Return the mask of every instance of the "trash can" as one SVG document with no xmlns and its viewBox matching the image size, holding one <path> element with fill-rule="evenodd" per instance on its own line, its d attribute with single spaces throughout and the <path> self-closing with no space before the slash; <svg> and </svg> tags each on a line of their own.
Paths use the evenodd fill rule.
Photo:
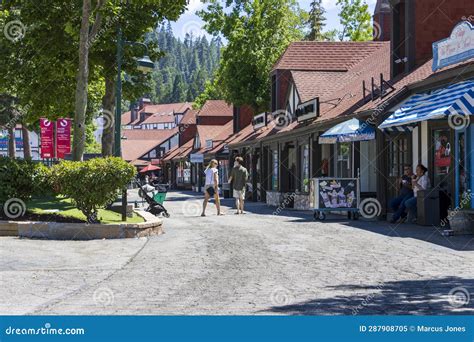
<svg viewBox="0 0 474 342">
<path fill-rule="evenodd" d="M 439 191 L 434 189 L 430 189 L 426 190 L 422 190 L 418 191 L 417 196 L 417 223 L 421 225 L 430 226 L 439 226 L 440 222 L 440 204 Z"/>
</svg>

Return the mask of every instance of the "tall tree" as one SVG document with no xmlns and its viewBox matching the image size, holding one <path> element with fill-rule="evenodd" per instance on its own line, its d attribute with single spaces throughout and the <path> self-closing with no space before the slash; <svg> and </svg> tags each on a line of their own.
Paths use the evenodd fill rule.
<svg viewBox="0 0 474 342">
<path fill-rule="evenodd" d="M 351 41 L 365 41 L 372 40 L 373 37 L 371 21 L 371 16 L 366 2 L 362 0 L 337 0 L 337 4 L 340 8 L 339 16 L 342 27 L 338 38 L 342 41 L 347 39 Z"/>
<path fill-rule="evenodd" d="M 206 28 L 211 35 L 222 35 L 228 40 L 228 44 L 223 50 L 218 82 L 226 101 L 237 106 L 250 105 L 256 111 L 267 110 L 270 99 L 270 82 L 269 73 L 272 67 L 291 41 L 302 39 L 302 28 L 304 24 L 303 13 L 295 0 L 262 0 L 244 1 L 238 0 L 225 2 L 228 8 L 224 9 L 219 1 L 212 0 L 207 9 L 198 13 L 206 23 Z"/>
<path fill-rule="evenodd" d="M 82 160 L 85 148 L 86 138 L 86 116 L 88 91 L 89 67 L 89 36 L 94 36 L 100 27 L 102 16 L 100 11 L 106 0 L 98 0 L 95 9 L 95 20 L 90 19 L 93 14 L 91 0 L 83 0 L 82 9 L 82 14 L 79 41 L 79 60 L 75 96 L 74 126 L 73 153 L 73 159 L 77 161 Z"/>
<path fill-rule="evenodd" d="M 313 0 L 310 5 L 309 17 L 308 22 L 310 30 L 307 39 L 313 41 L 322 41 L 327 39 L 323 31 L 325 24 L 326 19 L 325 16 L 325 10 L 322 4 L 322 0 Z"/>
</svg>

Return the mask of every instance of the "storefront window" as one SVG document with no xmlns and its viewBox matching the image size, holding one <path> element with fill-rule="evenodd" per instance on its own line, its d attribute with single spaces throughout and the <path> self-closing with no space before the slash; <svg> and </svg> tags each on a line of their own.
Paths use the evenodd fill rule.
<svg viewBox="0 0 474 342">
<path fill-rule="evenodd" d="M 389 177 L 399 177 L 403 174 L 405 165 L 410 165 L 409 154 L 408 141 L 406 137 L 397 137 L 389 141 Z"/>
<path fill-rule="evenodd" d="M 279 168 L 279 155 L 278 150 L 273 150 L 272 153 L 272 190 L 278 190 L 278 186 Z"/>
<path fill-rule="evenodd" d="M 350 156 L 351 152 L 351 143 L 339 143 L 341 144 L 337 144 L 337 177 L 346 178 L 352 177 L 351 176 L 351 166 L 350 162 L 351 160 Z"/>
<path fill-rule="evenodd" d="M 302 146 L 301 151 L 301 164 L 302 168 L 301 172 L 302 172 L 301 176 L 302 184 L 302 188 L 301 186 L 302 191 L 307 192 L 309 191 L 309 146 L 310 145 L 306 144 Z"/>
<path fill-rule="evenodd" d="M 449 129 L 437 129 L 433 131 L 434 152 L 434 156 L 433 185 L 436 186 L 447 189 L 449 192 L 451 189 L 451 176 L 450 172 L 452 167 L 452 150 L 450 140 L 450 133 Z"/>
<path fill-rule="evenodd" d="M 180 161 L 177 167 L 177 172 L 176 177 L 177 183 L 181 184 L 185 183 L 187 184 L 191 183 L 191 165 L 189 162 L 185 161 Z"/>
</svg>

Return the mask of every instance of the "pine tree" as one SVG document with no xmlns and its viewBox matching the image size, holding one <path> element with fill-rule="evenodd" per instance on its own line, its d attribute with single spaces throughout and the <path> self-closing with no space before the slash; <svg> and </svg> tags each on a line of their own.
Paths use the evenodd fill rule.
<svg viewBox="0 0 474 342">
<path fill-rule="evenodd" d="M 308 23 L 310 30 L 309 34 L 307 35 L 307 39 L 313 41 L 322 41 L 326 40 L 325 34 L 323 33 L 323 29 L 325 25 L 326 18 L 325 17 L 325 10 L 322 5 L 322 0 L 313 0 L 310 5 L 310 9 Z"/>
<path fill-rule="evenodd" d="M 187 93 L 187 92 L 183 78 L 181 74 L 177 74 L 174 80 L 173 87 L 170 98 L 170 102 L 181 102 L 185 101 Z"/>
</svg>

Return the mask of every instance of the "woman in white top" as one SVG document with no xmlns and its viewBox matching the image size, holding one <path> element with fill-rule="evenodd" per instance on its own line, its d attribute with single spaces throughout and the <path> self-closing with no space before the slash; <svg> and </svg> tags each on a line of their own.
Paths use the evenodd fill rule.
<svg viewBox="0 0 474 342">
<path fill-rule="evenodd" d="M 205 171 L 206 179 L 205 183 L 204 192 L 205 196 L 203 204 L 203 210 L 201 216 L 205 216 L 205 212 L 206 210 L 207 204 L 211 197 L 214 197 L 217 210 L 217 215 L 222 215 L 220 208 L 220 202 L 218 190 L 219 179 L 217 166 L 219 165 L 216 159 L 212 159 L 209 164 Z"/>
<path fill-rule="evenodd" d="M 411 212 L 415 222 L 417 217 L 417 195 L 418 191 L 423 190 L 430 188 L 430 180 L 427 174 L 428 169 L 423 165 L 419 164 L 416 169 L 416 174 L 412 181 L 412 186 L 414 194 L 414 197 L 410 198 L 411 199 L 406 200 L 404 204 L 408 211 Z"/>
</svg>

